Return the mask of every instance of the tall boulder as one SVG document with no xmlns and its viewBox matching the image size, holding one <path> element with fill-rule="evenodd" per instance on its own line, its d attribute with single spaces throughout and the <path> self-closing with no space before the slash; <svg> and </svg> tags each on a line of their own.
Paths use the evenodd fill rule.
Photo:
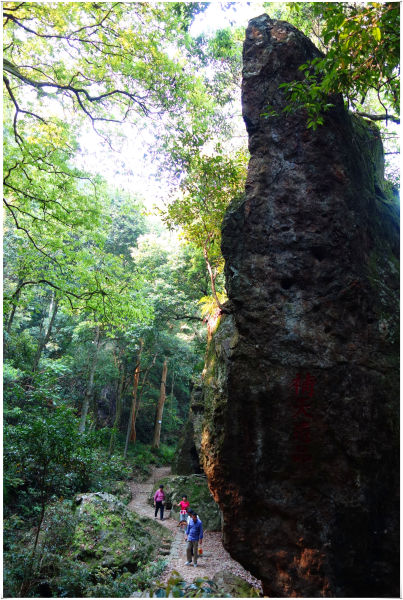
<svg viewBox="0 0 403 600">
<path fill-rule="evenodd" d="M 261 16 L 249 22 L 243 53 L 243 114 L 249 136 L 250 159 L 244 200 L 229 209 L 224 222 L 222 248 L 226 263 L 226 279 L 231 315 L 223 314 L 208 350 L 204 389 L 205 417 L 202 439 L 203 462 L 210 488 L 223 513 L 224 544 L 232 555 L 262 581 L 266 595 L 280 597 L 299 596 L 390 597 L 399 595 L 399 487 L 398 422 L 399 400 L 398 355 L 399 236 L 396 209 L 385 190 L 383 175 L 383 150 L 377 129 L 347 114 L 341 98 L 333 98 L 334 108 L 326 114 L 325 124 L 314 131 L 306 128 L 306 115 L 280 113 L 288 100 L 279 85 L 302 77 L 297 67 L 320 54 L 313 44 L 290 24 Z M 269 104 L 279 116 L 264 117 Z"/>
<path fill-rule="evenodd" d="M 193 385 L 191 393 L 188 418 L 179 441 L 177 451 L 172 466 L 172 473 L 182 475 L 201 474 L 202 472 L 200 456 L 201 452 L 201 435 L 204 409 L 202 397 L 202 385 L 199 379 Z"/>
</svg>

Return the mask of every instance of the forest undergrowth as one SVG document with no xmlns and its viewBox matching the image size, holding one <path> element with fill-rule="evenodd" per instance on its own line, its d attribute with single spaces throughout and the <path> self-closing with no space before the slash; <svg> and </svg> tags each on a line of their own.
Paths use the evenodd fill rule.
<svg viewBox="0 0 403 600">
<path fill-rule="evenodd" d="M 190 582 L 173 569 L 168 578 L 163 576 L 168 564 L 167 558 L 159 556 L 162 534 L 155 535 L 156 529 L 166 530 L 159 523 L 148 517 L 141 517 L 141 524 L 150 535 L 155 550 L 150 556 L 148 543 L 149 539 L 143 538 L 144 545 L 136 555 L 136 565 L 130 569 L 104 565 L 99 561 L 87 561 L 83 555 L 77 556 L 77 532 L 80 521 L 77 517 L 76 500 L 84 492 L 88 494 L 99 492 L 113 495 L 127 506 L 132 498 L 130 488 L 146 481 L 154 481 L 152 473 L 170 465 L 176 447 L 163 445 L 157 450 L 146 444 L 138 443 L 130 448 L 127 459 L 111 461 L 106 449 L 96 449 L 76 485 L 65 486 L 63 497 L 53 493 L 48 499 L 40 525 L 38 536 L 38 515 L 41 509 L 40 504 L 30 504 L 28 499 L 34 488 L 27 490 L 26 494 L 9 496 L 4 527 L 4 597 L 126 597 L 146 595 L 153 597 L 230 597 L 227 593 L 220 591 L 214 581 L 202 573 L 195 575 Z M 150 517 L 153 509 L 145 502 L 140 514 L 149 513 Z M 123 550 L 125 541 L 123 533 L 120 542 Z M 96 517 L 101 525 L 102 514 Z M 123 448 L 124 441 L 122 436 L 119 440 Z M 100 469 L 101 464 L 109 466 Z"/>
<path fill-rule="evenodd" d="M 98 447 L 86 448 L 81 455 L 79 447 L 74 458 L 76 471 L 71 470 L 69 480 L 61 487 L 59 482 L 54 479 L 52 488 L 48 486 L 48 493 L 44 510 L 41 504 L 43 487 L 33 474 L 30 482 L 17 493 L 9 493 L 5 507 L 4 538 L 4 596 L 9 597 L 117 597 L 128 597 L 136 590 L 143 590 L 154 582 L 165 567 L 164 560 L 150 560 L 146 553 L 137 557 L 138 569 L 133 573 L 126 569 L 119 569 L 95 563 L 89 566 L 84 560 L 79 560 L 71 549 L 77 523 L 75 512 L 75 499 L 78 494 L 104 492 L 114 495 L 127 505 L 131 497 L 128 484 L 129 480 L 143 481 L 154 466 L 170 465 L 175 448 L 164 445 L 154 450 L 148 445 L 139 443 L 129 449 L 127 460 L 108 457 L 107 448 Z M 38 524 L 41 528 L 38 537 Z"/>
</svg>

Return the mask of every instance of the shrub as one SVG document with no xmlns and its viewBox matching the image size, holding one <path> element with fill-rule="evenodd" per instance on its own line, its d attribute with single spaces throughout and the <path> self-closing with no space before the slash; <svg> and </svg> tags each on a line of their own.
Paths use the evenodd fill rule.
<svg viewBox="0 0 403 600">
<path fill-rule="evenodd" d="M 166 560 L 159 559 L 158 561 L 145 566 L 142 570 L 135 574 L 130 573 L 126 570 L 117 575 L 112 570 L 105 567 L 98 568 L 94 575 L 96 582 L 86 588 L 86 597 L 105 597 L 124 598 L 131 597 L 135 591 L 144 592 L 152 583 L 162 573 L 166 566 Z"/>
<path fill-rule="evenodd" d="M 151 585 L 161 574 L 166 566 L 166 560 L 162 559 L 149 563 L 146 556 L 137 564 L 138 570 L 133 574 L 125 568 L 109 567 L 97 563 L 81 561 L 73 551 L 72 543 L 78 521 L 78 515 L 72 511 L 71 501 L 63 500 L 47 508 L 34 562 L 27 578 L 26 566 L 30 562 L 35 531 L 17 532 L 21 524 L 19 518 L 15 515 L 6 520 L 4 528 L 6 539 L 4 557 L 4 591 L 6 597 L 20 597 L 21 585 L 24 580 L 24 596 L 29 597 L 130 597 L 136 589 L 142 591 Z"/>
<path fill-rule="evenodd" d="M 159 462 L 160 464 L 157 466 L 171 465 L 175 456 L 176 448 L 175 446 L 168 446 L 164 444 L 161 444 L 159 449 L 157 449 L 156 454 L 158 456 Z"/>
</svg>

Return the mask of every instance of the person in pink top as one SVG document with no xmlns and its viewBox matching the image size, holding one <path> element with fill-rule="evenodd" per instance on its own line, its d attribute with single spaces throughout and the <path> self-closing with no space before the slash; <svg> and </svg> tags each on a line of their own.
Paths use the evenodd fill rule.
<svg viewBox="0 0 403 600">
<path fill-rule="evenodd" d="M 155 493 L 154 498 L 155 514 L 155 518 L 157 518 L 158 510 L 160 510 L 160 519 L 163 520 L 164 507 L 165 499 L 165 494 L 163 490 L 164 485 L 160 485 L 158 490 Z"/>
</svg>

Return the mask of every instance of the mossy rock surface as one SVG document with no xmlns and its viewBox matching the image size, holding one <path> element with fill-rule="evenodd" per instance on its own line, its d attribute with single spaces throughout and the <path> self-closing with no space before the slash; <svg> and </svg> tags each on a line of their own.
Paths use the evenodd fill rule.
<svg viewBox="0 0 403 600">
<path fill-rule="evenodd" d="M 160 546 L 162 538 L 166 535 L 165 530 L 160 529 L 148 523 L 148 519 L 140 517 L 131 511 L 116 497 L 108 493 L 98 492 L 99 493 L 86 494 L 77 496 L 76 501 L 78 505 L 76 513 L 77 517 L 77 523 L 72 543 L 72 551 L 75 558 L 86 563 L 90 566 L 97 565 L 119 569 L 127 568 L 131 572 L 138 570 L 139 564 L 153 559 Z"/>
<path fill-rule="evenodd" d="M 130 486 L 127 481 L 116 481 L 111 483 L 105 491 L 112 495 L 117 497 L 123 504 L 127 505 L 132 499 L 132 494 Z"/>
<path fill-rule="evenodd" d="M 217 531 L 221 530 L 221 514 L 218 506 L 215 502 L 209 490 L 206 476 L 199 474 L 194 474 L 190 475 L 170 476 L 162 479 L 155 484 L 151 495 L 149 501 L 152 505 L 155 492 L 161 484 L 164 485 L 164 490 L 166 497 L 166 507 L 171 510 L 171 517 L 179 520 L 179 510 L 176 504 L 181 501 L 183 494 L 186 494 L 190 503 L 190 508 L 196 511 L 202 521 L 204 530 Z"/>
</svg>

